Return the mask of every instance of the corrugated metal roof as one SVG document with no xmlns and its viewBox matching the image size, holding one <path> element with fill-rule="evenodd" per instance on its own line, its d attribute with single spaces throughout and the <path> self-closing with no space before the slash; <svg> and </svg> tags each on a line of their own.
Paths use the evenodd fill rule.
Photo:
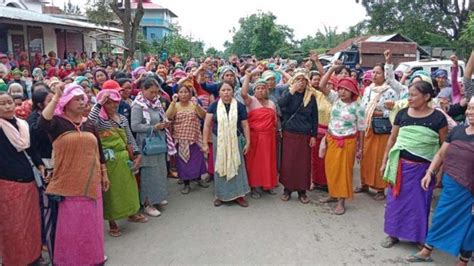
<svg viewBox="0 0 474 266">
<path fill-rule="evenodd" d="M 389 35 L 375 35 L 371 36 L 367 39 L 364 41 L 373 42 L 384 42 L 388 41 L 397 35 L 397 33 Z"/>
<path fill-rule="evenodd" d="M 123 30 L 121 29 L 111 27 L 101 26 L 92 23 L 67 19 L 60 18 L 49 15 L 27 10 L 22 9 L 18 8 L 6 7 L 0 7 L 0 19 L 4 19 L 16 21 L 22 21 L 35 23 L 40 24 L 50 24 L 63 26 L 74 27 L 82 29 L 87 29 L 94 30 L 98 29 L 106 31 L 119 32 L 123 32 Z"/>
</svg>

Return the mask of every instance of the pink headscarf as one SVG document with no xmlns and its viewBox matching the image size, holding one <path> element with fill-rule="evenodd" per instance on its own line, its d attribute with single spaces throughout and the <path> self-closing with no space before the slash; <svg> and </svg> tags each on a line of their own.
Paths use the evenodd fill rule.
<svg viewBox="0 0 474 266">
<path fill-rule="evenodd" d="M 67 104 L 76 96 L 80 96 L 83 95 L 86 102 L 88 102 L 88 98 L 82 87 L 80 85 L 73 83 L 69 83 L 71 84 L 66 85 L 63 94 L 60 99 L 59 102 L 56 107 L 54 114 L 57 116 L 64 116 L 64 109 Z"/>
<path fill-rule="evenodd" d="M 121 100 L 121 96 L 118 90 L 112 89 L 102 89 L 97 95 L 97 102 L 100 102 L 103 98 L 106 93 L 110 94 L 109 95 L 109 100 L 115 101 L 116 102 L 120 102 Z M 104 107 L 102 105 L 99 115 L 99 117 L 105 120 L 109 120 L 109 117 Z"/>
</svg>

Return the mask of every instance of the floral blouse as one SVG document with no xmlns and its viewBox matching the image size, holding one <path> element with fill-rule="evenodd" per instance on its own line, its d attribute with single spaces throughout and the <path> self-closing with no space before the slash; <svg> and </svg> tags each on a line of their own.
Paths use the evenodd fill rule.
<svg viewBox="0 0 474 266">
<path fill-rule="evenodd" d="M 383 113 L 383 117 L 389 117 L 391 110 L 388 109 L 384 107 L 385 100 L 386 101 L 395 101 L 399 100 L 399 95 L 394 89 L 390 88 L 385 91 L 384 91 L 379 100 L 376 106 L 375 111 L 382 111 Z M 373 97 L 376 97 L 376 92 L 372 91 L 374 87 L 374 83 L 372 85 L 366 88 L 364 92 L 364 94 L 361 101 L 361 104 L 364 109 L 367 109 L 368 106 L 370 101 Z"/>
<path fill-rule="evenodd" d="M 356 134 L 359 131 L 365 131 L 366 126 L 365 123 L 365 108 L 361 105 L 361 101 L 355 101 L 351 103 L 345 103 L 340 100 L 336 92 L 332 91 L 327 95 L 326 99 L 332 103 L 332 107 L 330 117 L 330 121 L 328 127 L 329 133 L 335 136 L 340 137 L 348 136 Z"/>
</svg>

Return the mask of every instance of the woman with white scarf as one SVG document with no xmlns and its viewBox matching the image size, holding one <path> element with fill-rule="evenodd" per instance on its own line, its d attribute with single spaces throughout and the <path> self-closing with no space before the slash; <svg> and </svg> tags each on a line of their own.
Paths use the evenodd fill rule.
<svg viewBox="0 0 474 266">
<path fill-rule="evenodd" d="M 244 197 L 250 190 L 247 177 L 243 155 L 246 154 L 250 146 L 250 131 L 248 123 L 246 107 L 234 98 L 234 84 L 224 81 L 219 88 L 219 93 L 220 99 L 209 106 L 205 120 L 203 136 L 203 151 L 206 155 L 209 151 L 208 138 L 212 129 L 215 163 L 215 197 L 214 206 L 219 207 L 225 202 L 234 201 L 242 207 L 248 207 L 248 204 Z M 213 126 L 211 130 L 211 122 L 213 122 Z"/>
<path fill-rule="evenodd" d="M 380 169 L 386 146 L 390 135 L 390 131 L 380 134 L 375 134 L 373 127 L 373 120 L 377 118 L 380 119 L 388 119 L 391 111 L 384 106 L 385 101 L 395 101 L 399 99 L 399 95 L 391 86 L 386 83 L 384 69 L 384 65 L 376 65 L 373 69 L 373 83 L 365 89 L 361 104 L 366 109 L 365 118 L 365 123 L 367 127 L 365 131 L 365 137 L 363 142 L 361 166 L 361 186 L 355 189 L 354 193 L 368 192 L 370 187 L 377 192 L 373 200 L 384 200 L 385 196 L 384 191 L 387 185 L 381 175 Z"/>
<path fill-rule="evenodd" d="M 15 117 L 15 105 L 12 96 L 4 92 L 0 92 L 0 159 L 0 212 L 0 256 L 4 265 L 23 265 L 32 264 L 40 258 L 41 254 L 41 226 L 39 197 L 34 175 L 27 153 L 30 146 L 30 139 L 29 128 L 27 122 Z M 36 166 L 44 172 L 44 168 L 40 158 L 32 157 L 33 161 Z"/>
</svg>

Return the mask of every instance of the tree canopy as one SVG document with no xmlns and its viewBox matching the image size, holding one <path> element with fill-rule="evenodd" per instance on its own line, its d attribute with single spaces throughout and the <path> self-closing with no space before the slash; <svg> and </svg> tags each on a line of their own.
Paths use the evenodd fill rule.
<svg viewBox="0 0 474 266">
<path fill-rule="evenodd" d="M 66 14 L 78 15 L 82 15 L 82 13 L 79 6 L 77 5 L 72 4 L 71 0 L 68 0 L 67 4 L 66 2 L 64 3 L 63 12 Z"/>
<path fill-rule="evenodd" d="M 442 46 L 449 46 L 451 42 L 459 39 L 468 17 L 469 9 L 474 9 L 474 1 L 458 0 L 391 0 L 387 1 L 375 0 L 356 0 L 357 3 L 361 3 L 366 10 L 369 17 L 367 21 L 367 28 L 370 33 L 383 34 L 388 34 L 396 32 L 401 33 L 414 40 L 421 45 Z"/>
<path fill-rule="evenodd" d="M 247 17 L 242 18 L 238 21 L 240 25 L 238 30 L 233 29 L 234 35 L 231 42 L 226 42 L 225 46 L 228 53 L 243 54 L 252 54 L 263 58 L 272 56 L 278 50 L 286 47 L 288 48 L 293 45 L 293 29 L 292 29 L 285 25 L 280 25 L 276 23 L 276 16 L 269 12 L 270 13 L 261 13 L 253 14 Z"/>
</svg>

